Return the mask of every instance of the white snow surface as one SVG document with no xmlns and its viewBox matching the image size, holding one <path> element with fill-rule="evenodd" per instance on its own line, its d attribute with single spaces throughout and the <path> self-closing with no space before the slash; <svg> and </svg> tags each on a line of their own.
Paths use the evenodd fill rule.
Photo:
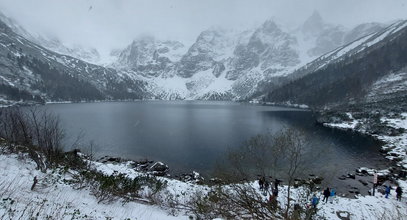
<svg viewBox="0 0 407 220">
<path fill-rule="evenodd" d="M 118 201 L 107 204 L 102 203 L 98 203 L 97 199 L 86 189 L 76 190 L 62 181 L 65 179 L 69 179 L 71 175 L 54 173 L 50 171 L 43 173 L 35 169 L 35 162 L 17 155 L 0 155 L 0 194 L 1 198 L 0 203 L 0 219 L 29 219 L 33 216 L 39 219 L 46 219 L 50 216 L 54 219 L 154 219 L 158 220 L 173 219 L 188 219 L 187 216 L 169 216 L 166 211 L 157 207 L 133 202 L 125 203 Z M 39 181 L 33 192 L 30 189 L 35 175 Z"/>
<path fill-rule="evenodd" d="M 395 147 L 388 154 L 399 155 L 405 158 L 401 161 L 398 163 L 405 168 L 407 168 L 407 112 L 404 113 L 402 113 L 400 118 L 394 119 L 396 118 L 381 118 L 381 121 L 392 127 L 397 128 L 404 128 L 404 133 L 398 136 L 382 136 L 378 138 L 390 144 L 391 144 Z M 387 158 L 392 160 L 391 156 L 387 156 L 391 158 Z"/>
<path fill-rule="evenodd" d="M 49 217 L 60 219 L 107 219 L 158 219 L 162 220 L 171 219 L 188 219 L 188 215 L 182 212 L 175 216 L 169 215 L 167 211 L 157 206 L 141 204 L 134 202 L 123 203 L 120 200 L 108 203 L 98 203 L 95 197 L 86 189 L 74 189 L 63 181 L 71 179 L 72 170 L 65 173 L 54 170 L 43 173 L 35 169 L 35 163 L 26 156 L 13 154 L 0 154 L 0 215 L 2 219 L 27 219 L 32 216 L 37 216 L 39 220 Z M 374 196 L 364 196 L 352 199 L 336 196 L 333 203 L 319 203 L 318 208 L 318 217 L 329 219 L 339 219 L 338 215 L 350 214 L 351 219 L 376 219 L 384 213 L 390 213 L 390 217 L 398 212 L 402 217 L 407 216 L 407 198 L 403 197 L 401 202 L 396 201 L 394 189 L 389 199 L 385 199 L 379 192 Z M 192 196 L 193 191 L 207 192 L 207 187 L 161 177 L 168 181 L 167 190 L 174 195 Z M 120 164 L 108 164 L 93 162 L 93 166 L 106 174 L 122 173 L 131 178 L 142 175 L 124 163 Z M 278 201 L 282 207 L 285 203 L 287 191 L 287 186 L 281 186 Z M 30 190 L 35 175 L 39 181 L 34 190 Z M 301 188 L 293 189 L 292 193 L 294 200 L 301 191 Z M 251 182 L 252 187 L 258 187 L 257 182 Z M 407 185 L 404 181 L 399 183 L 406 189 Z M 321 192 L 317 192 L 317 196 L 321 198 Z"/>
</svg>

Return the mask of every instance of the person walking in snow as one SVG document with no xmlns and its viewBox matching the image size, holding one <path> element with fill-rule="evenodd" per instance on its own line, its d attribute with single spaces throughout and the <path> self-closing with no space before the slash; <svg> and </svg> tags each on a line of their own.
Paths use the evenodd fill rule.
<svg viewBox="0 0 407 220">
<path fill-rule="evenodd" d="M 331 205 L 333 203 L 334 197 L 336 194 L 336 192 L 334 188 L 331 188 L 330 193 L 330 197 L 329 198 Z"/>
<path fill-rule="evenodd" d="M 400 186 L 399 185 L 396 189 L 397 199 L 399 201 L 401 201 L 402 194 L 402 190 Z"/>
<path fill-rule="evenodd" d="M 269 188 L 270 184 L 269 181 L 265 180 L 264 183 L 264 191 L 267 192 Z"/>
<path fill-rule="evenodd" d="M 323 192 L 324 197 L 323 201 L 325 201 L 325 203 L 328 202 L 328 199 L 331 193 L 329 188 L 327 187 Z"/>
<path fill-rule="evenodd" d="M 274 188 L 272 192 L 273 196 L 276 197 L 278 196 L 278 187 L 276 188 Z"/>
<path fill-rule="evenodd" d="M 314 194 L 311 200 L 312 207 L 315 209 L 316 209 L 316 207 L 319 201 L 319 198 L 317 198 L 316 194 Z"/>
<path fill-rule="evenodd" d="M 35 187 L 38 182 L 37 176 L 35 176 L 33 180 L 33 183 L 31 187 L 31 191 L 34 190 Z"/>
<path fill-rule="evenodd" d="M 258 181 L 259 186 L 260 190 L 264 190 L 263 189 L 264 184 L 263 177 L 260 177 Z"/>
<path fill-rule="evenodd" d="M 278 188 L 278 186 L 281 181 L 280 180 L 276 178 L 274 184 L 274 188 Z"/>
<path fill-rule="evenodd" d="M 388 199 L 390 194 L 391 188 L 389 185 L 387 185 L 385 191 L 384 189 L 385 198 Z"/>
<path fill-rule="evenodd" d="M 388 198 L 389 194 L 390 194 L 391 188 L 388 184 L 385 189 L 385 198 Z"/>
</svg>

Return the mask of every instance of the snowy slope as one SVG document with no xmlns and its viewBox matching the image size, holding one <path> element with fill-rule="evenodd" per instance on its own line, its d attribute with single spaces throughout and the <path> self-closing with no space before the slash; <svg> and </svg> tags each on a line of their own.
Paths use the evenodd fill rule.
<svg viewBox="0 0 407 220">
<path fill-rule="evenodd" d="M 27 219 L 34 217 L 41 219 L 46 219 L 50 217 L 60 219 L 144 219 L 148 220 L 185 219 L 189 219 L 189 215 L 181 210 L 170 216 L 171 210 L 154 205 L 149 205 L 136 202 L 124 202 L 119 199 L 113 202 L 99 203 L 87 188 L 75 189 L 67 183 L 72 177 L 73 171 L 69 170 L 65 172 L 60 169 L 43 173 L 35 169 L 36 165 L 33 161 L 22 155 L 8 154 L 0 154 L 0 161 L 0 214 L 1 218 L 8 219 Z M 376 219 L 380 216 L 385 219 L 406 216 L 406 198 L 404 194 L 401 202 L 396 201 L 393 190 L 389 199 L 384 199 L 384 195 L 378 193 L 374 196 L 364 196 L 354 199 L 344 198 L 337 195 L 332 203 L 319 203 L 317 218 L 326 219 L 339 219 L 343 216 L 348 216 L 352 219 Z M 168 179 L 167 190 L 164 192 L 179 198 L 180 203 L 185 203 L 193 198 L 194 192 L 206 193 L 210 188 L 194 184 L 182 182 L 177 180 Z M 125 164 L 105 164 L 94 162 L 93 166 L 98 170 L 108 175 L 117 174 L 123 174 L 131 179 L 141 174 L 130 168 Z M 286 202 L 287 187 L 283 185 L 279 187 L 278 204 L 283 208 Z M 296 198 L 302 193 L 301 188 L 292 189 L 292 198 Z M 34 176 L 38 177 L 38 183 L 34 190 L 30 190 Z M 258 184 L 254 182 L 249 184 L 258 190 Z M 400 182 L 405 190 L 407 184 Z M 317 196 L 322 198 L 321 192 L 317 192 Z M 268 199 L 258 191 L 264 200 Z"/>
<path fill-rule="evenodd" d="M 321 69 L 325 67 L 329 64 L 340 62 L 346 58 L 351 56 L 362 52 L 369 47 L 379 43 L 382 41 L 393 40 L 390 38 L 394 38 L 398 37 L 397 32 L 401 30 L 407 26 L 407 21 L 400 21 L 395 23 L 384 29 L 377 32 L 371 33 L 356 40 L 352 42 L 338 48 L 319 57 L 311 62 L 303 66 L 298 72 L 302 71 L 307 73 Z M 390 37 L 389 40 L 385 38 Z M 303 75 L 305 73 L 300 73 Z"/>
<path fill-rule="evenodd" d="M 35 169 L 35 163 L 27 159 L 19 159 L 17 155 L 0 155 L 0 176 L 2 177 L 0 181 L 0 215 L 2 219 L 32 219 L 30 218 L 46 219 L 50 218 L 55 219 L 145 219 L 157 220 L 172 219 L 188 219 L 188 216 L 170 216 L 165 210 L 161 210 L 159 207 L 133 202 L 124 203 L 120 200 L 109 204 L 99 203 L 89 190 L 85 189 L 80 190 L 76 190 L 63 182 L 71 178 L 69 174 L 60 174 L 49 172 L 44 174 Z M 37 176 L 39 183 L 33 191 L 30 190 L 34 176 Z"/>
</svg>

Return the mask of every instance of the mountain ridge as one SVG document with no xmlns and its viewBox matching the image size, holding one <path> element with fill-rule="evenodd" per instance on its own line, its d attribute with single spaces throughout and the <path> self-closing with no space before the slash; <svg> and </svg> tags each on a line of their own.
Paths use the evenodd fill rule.
<svg viewBox="0 0 407 220">
<path fill-rule="evenodd" d="M 121 90 L 123 94 L 114 96 L 122 99 L 124 93 L 130 94 L 132 90 L 137 91 L 137 98 L 178 99 L 247 100 L 264 92 L 269 85 L 278 86 L 295 76 L 299 69 L 309 66 L 309 62 L 316 59 L 336 45 L 341 45 L 348 41 L 382 29 L 382 24 L 374 23 L 362 24 L 346 31 L 340 26 L 325 23 L 320 15 L 316 12 L 300 27 L 293 31 L 289 31 L 282 28 L 272 19 L 266 21 L 261 25 L 253 29 L 240 31 L 221 28 L 211 28 L 202 32 L 197 38 L 195 43 L 188 47 L 177 41 L 162 41 L 150 36 L 137 38 L 124 49 L 115 51 L 116 61 L 104 67 L 95 65 L 91 67 L 108 73 L 109 79 L 118 81 L 120 85 L 117 89 Z M 89 62 L 77 61 L 69 61 L 75 57 L 63 55 L 57 56 L 56 61 L 67 68 L 78 69 L 74 75 L 79 77 L 85 82 L 97 87 L 98 91 L 106 91 L 107 82 L 102 83 L 94 76 L 88 76 L 86 67 L 80 68 L 73 63 L 78 62 L 83 66 L 90 65 Z M 315 25 L 315 30 L 310 38 L 305 32 L 304 27 Z M 114 98 L 111 93 L 116 88 L 110 87 L 110 92 L 104 92 L 104 98 L 110 99 Z M 328 43 L 324 46 L 319 45 L 321 38 Z M 45 92 L 41 95 L 46 97 Z"/>
</svg>

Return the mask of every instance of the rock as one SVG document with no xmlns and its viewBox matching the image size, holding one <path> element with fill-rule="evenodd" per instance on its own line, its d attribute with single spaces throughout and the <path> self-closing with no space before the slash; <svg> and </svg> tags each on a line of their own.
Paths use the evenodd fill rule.
<svg viewBox="0 0 407 220">
<path fill-rule="evenodd" d="M 204 181 L 204 179 L 198 172 L 194 171 L 192 173 L 188 174 L 182 174 L 180 177 L 181 180 L 185 182 L 189 182 L 198 184 L 202 184 Z"/>
<path fill-rule="evenodd" d="M 367 175 L 375 175 L 373 174 L 377 171 L 375 169 L 371 169 L 364 167 L 360 167 L 360 168 L 356 170 L 356 173 Z"/>
<path fill-rule="evenodd" d="M 355 174 L 348 173 L 347 176 L 347 178 L 353 179 L 357 178 L 355 176 Z"/>
<path fill-rule="evenodd" d="M 145 159 L 140 159 L 142 160 L 135 161 L 136 165 L 136 170 L 141 171 L 147 171 L 150 169 L 148 168 L 151 163 L 153 163 L 153 161 Z"/>
<path fill-rule="evenodd" d="M 336 214 L 339 219 L 344 220 L 348 220 L 352 219 L 350 217 L 350 213 L 346 211 L 337 211 Z"/>
<path fill-rule="evenodd" d="M 224 182 L 219 178 L 211 178 L 209 181 L 214 184 L 221 184 Z"/>
<path fill-rule="evenodd" d="M 346 180 L 346 176 L 343 175 L 339 177 L 337 178 L 341 180 Z"/>
<path fill-rule="evenodd" d="M 315 184 L 321 184 L 323 180 L 323 178 L 318 176 L 313 177 L 315 178 L 310 178 L 310 182 L 311 181 Z"/>
<path fill-rule="evenodd" d="M 150 171 L 153 175 L 158 176 L 163 176 L 167 174 L 169 170 L 169 167 L 165 164 L 161 162 L 158 162 L 154 163 L 149 169 L 149 173 Z"/>
<path fill-rule="evenodd" d="M 365 186 L 369 185 L 368 184 L 367 182 L 361 179 L 357 180 Z"/>
<path fill-rule="evenodd" d="M 102 163 L 119 163 L 121 162 L 121 158 L 117 157 L 116 157 L 105 156 L 105 157 L 100 158 L 102 159 L 97 160 Z"/>
<path fill-rule="evenodd" d="M 146 159 L 142 159 L 138 161 L 136 161 L 136 163 L 141 165 L 146 164 L 148 164 L 150 162 Z"/>
<path fill-rule="evenodd" d="M 121 158 L 111 157 L 107 159 L 107 162 L 120 162 L 121 160 Z"/>
<path fill-rule="evenodd" d="M 72 151 L 66 152 L 74 155 L 79 155 L 77 154 L 81 153 L 81 150 L 79 149 L 73 149 Z"/>
</svg>

